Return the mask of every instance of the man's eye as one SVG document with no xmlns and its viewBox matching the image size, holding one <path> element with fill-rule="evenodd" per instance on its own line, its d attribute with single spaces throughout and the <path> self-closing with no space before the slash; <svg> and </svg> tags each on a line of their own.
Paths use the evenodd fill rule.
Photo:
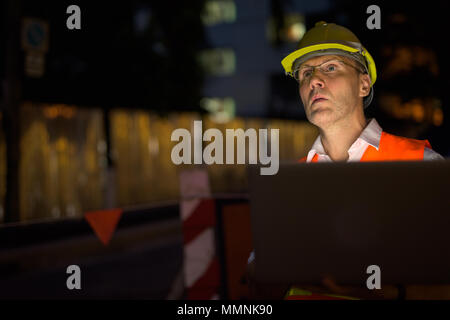
<svg viewBox="0 0 450 320">
<path fill-rule="evenodd" d="M 327 65 L 325 68 L 326 71 L 328 72 L 332 72 L 336 70 L 336 65 L 332 64 L 331 65 Z"/>
<path fill-rule="evenodd" d="M 311 75 L 312 71 L 310 70 L 305 70 L 304 72 L 303 70 L 302 76 L 305 77 L 309 77 Z"/>
</svg>

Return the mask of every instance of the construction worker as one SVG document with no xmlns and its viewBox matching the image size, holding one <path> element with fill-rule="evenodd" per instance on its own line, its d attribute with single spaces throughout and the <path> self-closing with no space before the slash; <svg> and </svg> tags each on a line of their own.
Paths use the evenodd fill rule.
<svg viewBox="0 0 450 320">
<path fill-rule="evenodd" d="M 443 159 L 441 155 L 432 150 L 430 143 L 426 140 L 417 140 L 393 135 L 383 131 L 375 119 L 366 119 L 364 111 L 371 103 L 374 92 L 373 86 L 377 78 L 376 67 L 373 58 L 355 35 L 345 27 L 320 21 L 304 35 L 299 44 L 298 49 L 287 56 L 281 62 L 286 74 L 292 76 L 298 83 L 300 96 L 303 103 L 307 119 L 318 128 L 320 133 L 306 157 L 302 158 L 301 162 L 362 161 L 432 160 Z M 286 299 L 339 299 L 354 296 L 365 298 L 391 298 L 404 295 L 406 288 L 386 285 L 382 292 L 367 293 L 367 289 L 339 287 L 330 276 L 322 282 L 324 291 L 319 288 L 291 288 L 288 292 Z M 249 259 L 249 273 L 254 266 L 253 252 Z M 317 290 L 332 293 L 330 295 L 316 295 Z M 416 287 L 413 293 L 420 297 L 420 287 Z M 438 295 L 445 291 L 437 288 Z"/>
<path fill-rule="evenodd" d="M 335 24 L 321 21 L 306 33 L 298 45 L 298 49 L 287 56 L 281 62 L 287 74 L 295 78 L 299 85 L 299 91 L 308 121 L 318 127 L 320 133 L 306 157 L 301 160 L 308 162 L 337 161 L 429 160 L 444 158 L 431 149 L 429 142 L 396 136 L 383 131 L 375 119 L 366 119 L 363 109 L 368 107 L 372 100 L 374 92 L 373 87 L 377 78 L 376 67 L 373 58 L 351 31 L 344 27 Z"/>
</svg>

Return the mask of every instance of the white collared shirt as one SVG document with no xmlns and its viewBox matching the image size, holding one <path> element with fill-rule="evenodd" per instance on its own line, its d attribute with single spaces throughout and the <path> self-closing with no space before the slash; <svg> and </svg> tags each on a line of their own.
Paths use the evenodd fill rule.
<svg viewBox="0 0 450 320">
<path fill-rule="evenodd" d="M 375 118 L 372 118 L 369 123 L 364 129 L 361 134 L 357 139 L 350 147 L 348 151 L 349 156 L 347 162 L 359 162 L 363 155 L 369 145 L 373 146 L 378 151 L 382 130 Z M 320 134 L 316 139 L 311 149 L 308 153 L 306 162 L 311 162 L 315 155 L 318 154 L 318 162 L 330 162 L 334 161 L 326 154 L 322 143 Z M 425 147 L 424 154 L 424 160 L 440 160 L 444 159 L 442 156 L 431 149 Z"/>
</svg>

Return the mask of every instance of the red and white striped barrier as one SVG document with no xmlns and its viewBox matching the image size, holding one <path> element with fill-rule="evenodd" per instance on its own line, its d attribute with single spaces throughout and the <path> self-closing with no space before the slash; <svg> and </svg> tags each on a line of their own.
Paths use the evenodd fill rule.
<svg viewBox="0 0 450 320">
<path fill-rule="evenodd" d="M 216 251 L 215 230 L 216 223 L 215 214 L 215 203 L 211 196 L 207 171 L 199 169 L 184 171 L 180 174 L 181 216 L 183 224 L 184 246 L 184 282 L 187 293 L 187 299 L 219 299 L 220 279 L 220 269 L 219 262 Z"/>
</svg>

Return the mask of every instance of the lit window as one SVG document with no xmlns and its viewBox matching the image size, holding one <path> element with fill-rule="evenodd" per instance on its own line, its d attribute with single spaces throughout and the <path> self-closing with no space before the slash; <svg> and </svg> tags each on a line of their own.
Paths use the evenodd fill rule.
<svg viewBox="0 0 450 320">
<path fill-rule="evenodd" d="M 205 25 L 210 26 L 222 23 L 233 23 L 236 19 L 236 6 L 233 0 L 210 0 L 205 3 L 204 11 L 202 15 L 202 20 Z"/>
<path fill-rule="evenodd" d="M 235 101 L 232 97 L 218 98 L 208 98 L 204 97 L 200 102 L 201 107 L 209 112 L 211 120 L 212 120 L 218 123 L 224 123 L 228 122 L 234 118 L 235 112 Z"/>
<path fill-rule="evenodd" d="M 199 56 L 200 62 L 204 69 L 207 74 L 213 75 L 224 76 L 233 74 L 235 71 L 235 55 L 233 49 L 210 49 L 202 51 Z"/>
</svg>

